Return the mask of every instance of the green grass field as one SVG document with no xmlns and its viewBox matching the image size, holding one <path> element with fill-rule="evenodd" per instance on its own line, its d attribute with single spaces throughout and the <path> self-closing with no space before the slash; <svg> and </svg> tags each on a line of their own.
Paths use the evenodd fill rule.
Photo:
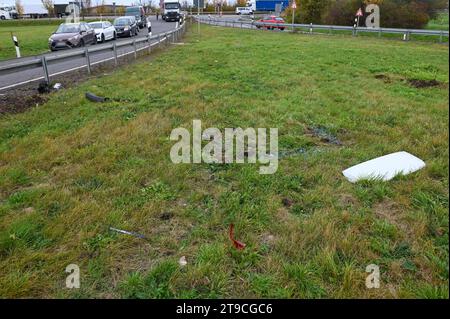
<svg viewBox="0 0 450 319">
<path fill-rule="evenodd" d="M 48 51 L 48 39 L 62 21 L 63 20 L 51 20 L 44 19 L 40 20 L 16 20 L 2 21 L 0 24 L 0 60 L 5 59 L 11 59 L 16 57 L 16 53 L 11 38 L 11 31 L 18 37 L 21 47 L 21 52 L 22 56 L 27 56 L 39 54 Z M 439 17 L 433 20 L 428 24 L 427 29 L 442 30 L 448 30 L 448 13 L 439 15 Z M 439 42 L 439 36 L 422 36 L 412 35 L 411 39 L 417 41 L 424 41 Z M 402 34 L 382 34 L 382 38 L 402 40 Z M 345 35 L 350 36 L 352 32 L 340 31 L 331 31 L 335 35 Z M 378 37 L 376 33 L 366 33 L 360 32 L 360 36 Z M 314 30 L 314 32 L 321 33 L 327 33 L 330 31 L 322 30 Z M 443 37 L 443 42 L 448 42 L 448 37 Z M 308 32 L 307 28 L 300 31 Z M 87 22 L 92 21 L 87 18 Z"/>
<path fill-rule="evenodd" d="M 449 298 L 448 287 L 448 182 L 449 58 L 447 46 L 366 38 L 326 37 L 251 31 L 202 26 L 201 36 L 188 32 L 185 45 L 180 45 L 150 61 L 136 63 L 114 73 L 53 94 L 46 104 L 22 114 L 0 117 L 0 297 L 125 298 L 268 297 L 283 298 Z M 172 164 L 169 155 L 171 130 L 179 126 L 191 130 L 193 119 L 201 119 L 204 127 L 278 127 L 280 151 L 285 154 L 275 175 L 260 175 L 257 165 Z M 423 159 L 428 166 L 416 173 L 386 182 L 370 181 L 351 184 L 340 174 L 343 169 L 366 160 L 403 149 Z M 73 263 L 81 267 L 81 289 L 65 289 L 66 266 Z M 366 265 L 378 264 L 381 272 L 381 288 L 365 288 Z M 83 96 L 86 91 L 122 100 L 98 104 L 88 102 Z M 244 250 L 235 250 L 228 237 L 229 223 L 235 223 L 236 238 L 247 245 Z M 337 137 L 343 145 L 331 144 L 310 133 L 314 127 Z M 407 79 L 441 81 L 440 87 L 412 88 Z M 108 231 L 110 226 L 144 234 L 147 240 Z M 186 255 L 187 265 L 181 268 L 177 261 Z"/>
<path fill-rule="evenodd" d="M 29 26 L 15 26 L 13 27 L 0 25 L 0 59 L 10 59 L 16 57 L 16 52 L 11 36 L 11 32 L 18 37 L 21 49 L 21 55 L 26 56 L 40 54 L 48 50 L 48 40 L 52 33 L 56 30 L 57 26 L 53 25 Z"/>
</svg>

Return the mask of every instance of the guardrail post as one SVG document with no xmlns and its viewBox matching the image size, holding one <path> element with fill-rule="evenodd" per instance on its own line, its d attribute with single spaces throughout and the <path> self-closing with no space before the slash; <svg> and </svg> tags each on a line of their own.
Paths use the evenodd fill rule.
<svg viewBox="0 0 450 319">
<path fill-rule="evenodd" d="M 91 65 L 89 53 L 88 49 L 86 46 L 84 54 L 86 58 L 87 69 L 89 76 L 91 73 Z"/>
<path fill-rule="evenodd" d="M 134 56 L 136 60 L 137 58 L 137 53 L 136 40 L 133 40 L 133 44 Z"/>
<path fill-rule="evenodd" d="M 380 28 L 379 27 L 378 36 L 379 37 L 381 37 L 382 33 L 382 29 Z"/>
<path fill-rule="evenodd" d="M 313 26 L 311 22 L 310 24 L 310 29 L 309 30 L 311 35 L 313 32 Z"/>
<path fill-rule="evenodd" d="M 441 29 L 439 39 L 439 43 L 442 43 L 443 41 L 443 32 Z"/>
<path fill-rule="evenodd" d="M 329 29 L 329 33 L 331 36 L 332 32 L 332 26 L 330 26 Z"/>
<path fill-rule="evenodd" d="M 50 84 L 50 79 L 48 69 L 47 61 L 45 56 L 42 56 L 41 61 L 42 67 L 43 67 L 45 82 L 48 84 Z"/>
<path fill-rule="evenodd" d="M 150 55 L 151 51 L 151 36 L 149 35 L 147 39 L 148 48 L 148 52 Z"/>
<path fill-rule="evenodd" d="M 118 64 L 118 62 L 117 49 L 116 42 L 113 42 L 113 50 L 114 58 L 115 66 L 119 65 Z"/>
<path fill-rule="evenodd" d="M 161 36 L 162 35 L 158 34 L 158 48 L 161 48 Z"/>
</svg>

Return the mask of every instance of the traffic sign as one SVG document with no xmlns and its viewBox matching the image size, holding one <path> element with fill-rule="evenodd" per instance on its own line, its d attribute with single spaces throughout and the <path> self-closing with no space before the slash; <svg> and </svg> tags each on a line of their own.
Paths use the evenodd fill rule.
<svg viewBox="0 0 450 319">
<path fill-rule="evenodd" d="M 297 8 L 296 3 L 296 2 L 297 1 L 293 0 L 291 7 L 292 9 L 296 9 Z"/>
<path fill-rule="evenodd" d="M 363 13 L 361 8 L 359 8 L 356 14 L 357 17 L 359 17 L 363 16 Z"/>
</svg>

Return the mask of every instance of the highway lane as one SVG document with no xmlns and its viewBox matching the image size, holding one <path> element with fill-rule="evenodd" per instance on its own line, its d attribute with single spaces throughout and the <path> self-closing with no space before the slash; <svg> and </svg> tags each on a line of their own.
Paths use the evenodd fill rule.
<svg viewBox="0 0 450 319">
<path fill-rule="evenodd" d="M 0 75 L 0 91 L 15 87 L 19 85 L 42 80 L 44 76 L 44 73 L 42 67 L 38 67 L 16 72 L 12 74 L 8 74 Z M 68 70 L 75 70 L 86 67 L 86 58 L 81 56 L 58 61 L 48 62 L 48 68 L 50 76 L 61 74 Z M 152 35 L 161 34 L 173 30 L 176 26 L 175 22 L 171 23 L 160 20 L 156 21 L 156 17 L 152 17 Z M 90 62 L 94 65 L 100 61 L 108 59 L 114 60 L 114 54 L 112 50 L 109 51 L 97 52 L 90 54 Z M 132 46 L 125 46 L 117 49 L 117 54 L 120 56 L 134 51 L 133 50 Z M 62 51 L 45 53 L 46 58 L 67 54 L 73 50 L 66 50 Z M 32 59 L 34 57 L 28 57 L 20 59 L 3 61 L 0 62 L 0 66 L 4 64 L 9 64 Z M 142 29 L 137 37 L 133 39 L 139 38 L 148 37 L 147 29 Z M 103 46 L 109 46 L 111 41 L 106 42 L 108 43 L 91 46 L 88 48 L 95 48 Z M 130 39 L 128 38 L 115 40 L 117 43 Z M 82 49 L 72 49 L 81 51 Z M 137 48 L 143 47 L 138 45 Z M 153 43 L 157 41 L 156 40 L 151 42 Z"/>
</svg>

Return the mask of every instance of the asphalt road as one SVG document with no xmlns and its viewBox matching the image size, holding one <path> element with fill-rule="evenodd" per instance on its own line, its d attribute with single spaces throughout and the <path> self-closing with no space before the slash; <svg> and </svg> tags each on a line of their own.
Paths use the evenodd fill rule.
<svg viewBox="0 0 450 319">
<path fill-rule="evenodd" d="M 44 74 L 42 67 L 37 67 L 16 72 L 12 74 L 8 74 L 0 75 L 0 91 L 6 90 L 12 88 L 32 82 L 43 80 Z M 64 73 L 68 70 L 75 70 L 86 67 L 86 58 L 82 57 L 75 57 L 58 61 L 53 61 L 48 63 L 48 68 L 50 77 Z M 170 31 L 174 29 L 177 24 L 174 22 L 167 22 L 160 20 L 156 21 L 156 17 L 151 17 L 152 21 L 152 36 Z M 91 64 L 95 64 L 101 61 L 114 58 L 113 50 L 107 51 L 97 52 L 90 54 L 90 60 Z M 11 64 L 32 59 L 34 57 L 24 57 L 26 58 L 4 61 L 0 61 L 0 67 L 7 64 Z M 133 52 L 132 46 L 125 46 L 117 49 L 117 53 L 119 56 L 127 53 Z M 67 50 L 55 52 L 50 52 L 43 55 L 49 57 L 67 54 L 68 51 L 77 50 L 81 49 L 73 49 L 71 50 Z M 136 38 L 147 37 L 147 29 L 143 28 Z M 110 45 L 111 40 L 103 44 L 98 44 L 90 47 L 94 48 Z M 126 38 L 124 39 L 116 39 L 117 43 L 130 39 Z"/>
</svg>

